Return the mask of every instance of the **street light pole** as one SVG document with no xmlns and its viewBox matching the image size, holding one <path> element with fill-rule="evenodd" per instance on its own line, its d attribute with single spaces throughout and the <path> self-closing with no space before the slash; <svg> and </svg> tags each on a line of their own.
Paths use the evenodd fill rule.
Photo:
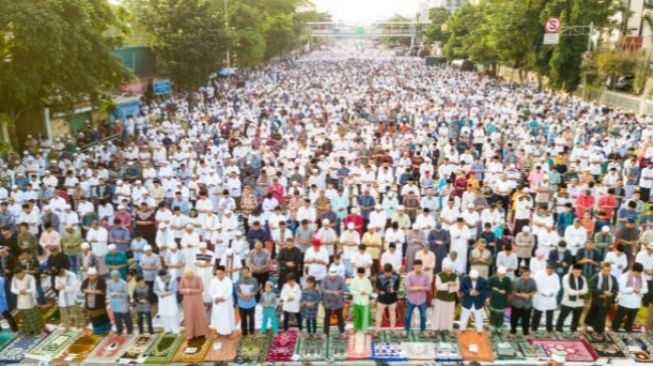
<svg viewBox="0 0 653 366">
<path fill-rule="evenodd" d="M 225 27 L 225 33 L 228 33 L 228 27 L 229 29 L 228 22 L 228 0 L 223 0 L 224 9 Z M 229 46 L 226 51 L 226 63 L 227 69 L 231 67 L 230 53 Z"/>
</svg>

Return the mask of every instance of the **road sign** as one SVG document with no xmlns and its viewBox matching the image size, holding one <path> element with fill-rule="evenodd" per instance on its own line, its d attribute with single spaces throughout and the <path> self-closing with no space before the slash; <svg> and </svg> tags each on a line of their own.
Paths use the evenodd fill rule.
<svg viewBox="0 0 653 366">
<path fill-rule="evenodd" d="M 556 17 L 551 17 L 546 20 L 545 25 L 545 32 L 548 33 L 558 33 L 560 29 L 561 25 L 560 19 Z"/>
<path fill-rule="evenodd" d="M 559 43 L 560 35 L 560 33 L 545 33 L 544 35 L 543 44 L 546 45 L 555 45 Z"/>
</svg>

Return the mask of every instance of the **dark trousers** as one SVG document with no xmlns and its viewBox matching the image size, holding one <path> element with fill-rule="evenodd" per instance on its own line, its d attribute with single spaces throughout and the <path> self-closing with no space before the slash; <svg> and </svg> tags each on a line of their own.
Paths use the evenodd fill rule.
<svg viewBox="0 0 653 366">
<path fill-rule="evenodd" d="M 650 192 L 651 192 L 650 188 L 645 188 L 641 187 L 639 188 L 640 196 L 641 200 L 644 202 L 648 202 L 648 201 L 650 197 Z"/>
<path fill-rule="evenodd" d="M 120 335 L 122 334 L 125 327 L 127 328 L 127 334 L 130 335 L 133 333 L 133 325 L 131 315 L 129 312 L 124 313 L 120 313 L 114 312 L 114 319 L 117 330 L 117 334 Z"/>
<path fill-rule="evenodd" d="M 289 327 L 290 315 L 294 315 L 297 321 L 298 327 L 300 331 L 303 329 L 302 324 L 302 319 L 301 314 L 300 312 L 296 313 L 292 313 L 284 311 L 283 314 L 284 315 L 283 322 L 283 327 L 284 331 L 288 331 Z"/>
<path fill-rule="evenodd" d="M 13 332 L 17 332 L 19 329 L 17 323 L 15 319 L 9 310 L 7 310 L 3 312 L 2 315 L 8 323 L 10 327 L 10 328 Z"/>
<path fill-rule="evenodd" d="M 593 304 L 590 308 L 588 315 L 585 320 L 585 324 L 592 327 L 594 331 L 601 334 L 605 331 L 605 326 L 608 310 L 609 308 L 606 306 L 599 306 Z"/>
<path fill-rule="evenodd" d="M 518 308 L 512 307 L 511 311 L 510 324 L 510 334 L 516 334 L 517 327 L 521 322 L 522 331 L 523 335 L 527 336 L 529 334 L 529 330 L 531 314 L 531 308 Z"/>
<path fill-rule="evenodd" d="M 148 294 L 148 296 L 150 303 L 157 303 L 158 301 L 158 297 L 154 294 L 153 289 L 154 281 L 145 281 L 149 289 Z"/>
<path fill-rule="evenodd" d="M 572 321 L 569 329 L 573 332 L 577 330 L 579 322 L 583 307 L 572 307 L 561 305 L 561 310 L 558 317 L 556 327 L 556 332 L 562 332 L 563 328 L 564 322 L 571 312 L 572 315 Z"/>
<path fill-rule="evenodd" d="M 268 281 L 269 277 L 269 272 L 264 272 L 262 273 L 253 273 L 252 275 L 257 281 L 260 287 L 260 288 L 264 289 L 265 285 Z M 256 297 L 257 302 L 261 301 L 260 300 L 260 293 L 262 292 L 257 292 Z"/>
<path fill-rule="evenodd" d="M 337 318 L 339 332 L 344 334 L 345 330 L 345 323 L 343 313 L 343 307 L 338 309 L 325 309 L 324 328 L 324 333 L 328 335 L 330 326 L 330 320 L 333 313 L 335 313 Z"/>
<path fill-rule="evenodd" d="M 531 327 L 531 330 L 535 332 L 538 330 L 543 312 L 544 311 L 534 310 Z M 553 319 L 554 311 L 552 310 L 547 310 L 546 313 L 546 329 L 549 333 L 553 331 Z"/>
<path fill-rule="evenodd" d="M 239 311 L 241 322 L 241 333 L 244 337 L 250 334 L 254 334 L 255 328 L 254 324 L 255 322 L 255 307 L 249 308 L 251 309 L 246 309 L 239 307 Z"/>
<path fill-rule="evenodd" d="M 625 318 L 624 328 L 626 332 L 632 332 L 633 324 L 639 309 L 632 309 L 621 306 L 618 306 L 616 313 L 612 322 L 612 331 L 617 332 Z"/>
<path fill-rule="evenodd" d="M 490 325 L 497 328 L 501 328 L 503 326 L 504 320 L 504 311 L 497 311 L 493 309 L 490 310 L 489 323 Z"/>
<path fill-rule="evenodd" d="M 306 323 L 306 329 L 308 334 L 315 334 L 316 332 L 317 321 L 316 318 L 311 318 L 309 319 L 305 319 Z"/>
<path fill-rule="evenodd" d="M 147 311 L 149 312 L 137 312 L 137 319 L 139 331 L 140 334 L 144 334 L 144 321 L 148 322 L 147 323 L 148 329 L 148 333 L 150 334 L 154 334 L 153 326 L 152 321 L 152 316 L 151 312 Z"/>
</svg>

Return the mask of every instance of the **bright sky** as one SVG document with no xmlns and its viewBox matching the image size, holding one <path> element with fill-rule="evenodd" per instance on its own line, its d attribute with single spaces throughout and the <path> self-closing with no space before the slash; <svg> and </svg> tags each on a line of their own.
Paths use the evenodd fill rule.
<svg viewBox="0 0 653 366">
<path fill-rule="evenodd" d="M 349 24 L 364 24 L 384 20 L 395 14 L 414 17 L 418 9 L 420 0 L 311 0 L 318 11 L 327 12 L 332 14 L 334 21 L 342 21 Z"/>
</svg>

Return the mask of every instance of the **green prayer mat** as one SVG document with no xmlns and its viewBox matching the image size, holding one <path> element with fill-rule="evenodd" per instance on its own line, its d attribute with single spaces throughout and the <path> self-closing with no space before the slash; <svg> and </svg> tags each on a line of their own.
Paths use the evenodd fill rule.
<svg viewBox="0 0 653 366">
<path fill-rule="evenodd" d="M 303 335 L 298 338 L 298 340 L 295 349 L 295 354 L 299 357 L 299 361 L 305 362 L 310 361 L 319 361 L 325 359 L 326 355 L 326 347 L 323 345 L 328 341 L 323 335 L 318 338 L 314 338 L 310 339 Z"/>
<path fill-rule="evenodd" d="M 269 346 L 272 339 L 272 333 L 270 332 L 264 335 L 259 334 L 243 337 L 241 339 L 237 359 L 246 362 L 262 363 L 266 361 Z"/>
<path fill-rule="evenodd" d="M 170 363 L 176 351 L 181 344 L 184 338 L 183 334 L 178 335 L 172 334 L 164 334 L 155 342 L 145 362 L 148 364 L 166 364 Z"/>
<path fill-rule="evenodd" d="M 411 340 L 411 335 L 406 336 L 400 331 L 393 332 L 388 330 L 383 330 L 376 332 L 373 338 L 373 343 L 398 343 L 407 342 Z"/>
<path fill-rule="evenodd" d="M 9 330 L 4 330 L 0 332 L 0 349 L 2 349 L 13 340 L 16 336 L 17 335 Z"/>
<path fill-rule="evenodd" d="M 495 359 L 500 360 L 520 360 L 525 358 L 519 347 L 517 343 L 505 339 L 499 335 L 494 335 L 491 339 Z"/>
<path fill-rule="evenodd" d="M 348 339 L 340 335 L 340 334 L 336 328 L 331 328 L 329 336 L 327 342 L 324 342 L 326 349 L 325 353 L 328 360 L 341 361 L 346 359 L 346 355 L 348 346 Z"/>
<path fill-rule="evenodd" d="M 548 356 L 545 350 L 541 345 L 537 345 L 531 344 L 527 340 L 517 341 L 521 351 L 526 358 L 547 358 Z"/>
<path fill-rule="evenodd" d="M 67 331 L 57 330 L 50 335 L 43 341 L 27 353 L 26 357 L 32 359 L 46 361 L 53 359 L 66 350 L 81 334 L 81 332 L 72 330 Z"/>
<path fill-rule="evenodd" d="M 439 332 L 427 331 L 423 333 L 416 331 L 409 331 L 409 340 L 413 342 L 423 342 L 427 343 L 444 342 L 453 342 L 452 338 L 445 332 Z"/>
</svg>

